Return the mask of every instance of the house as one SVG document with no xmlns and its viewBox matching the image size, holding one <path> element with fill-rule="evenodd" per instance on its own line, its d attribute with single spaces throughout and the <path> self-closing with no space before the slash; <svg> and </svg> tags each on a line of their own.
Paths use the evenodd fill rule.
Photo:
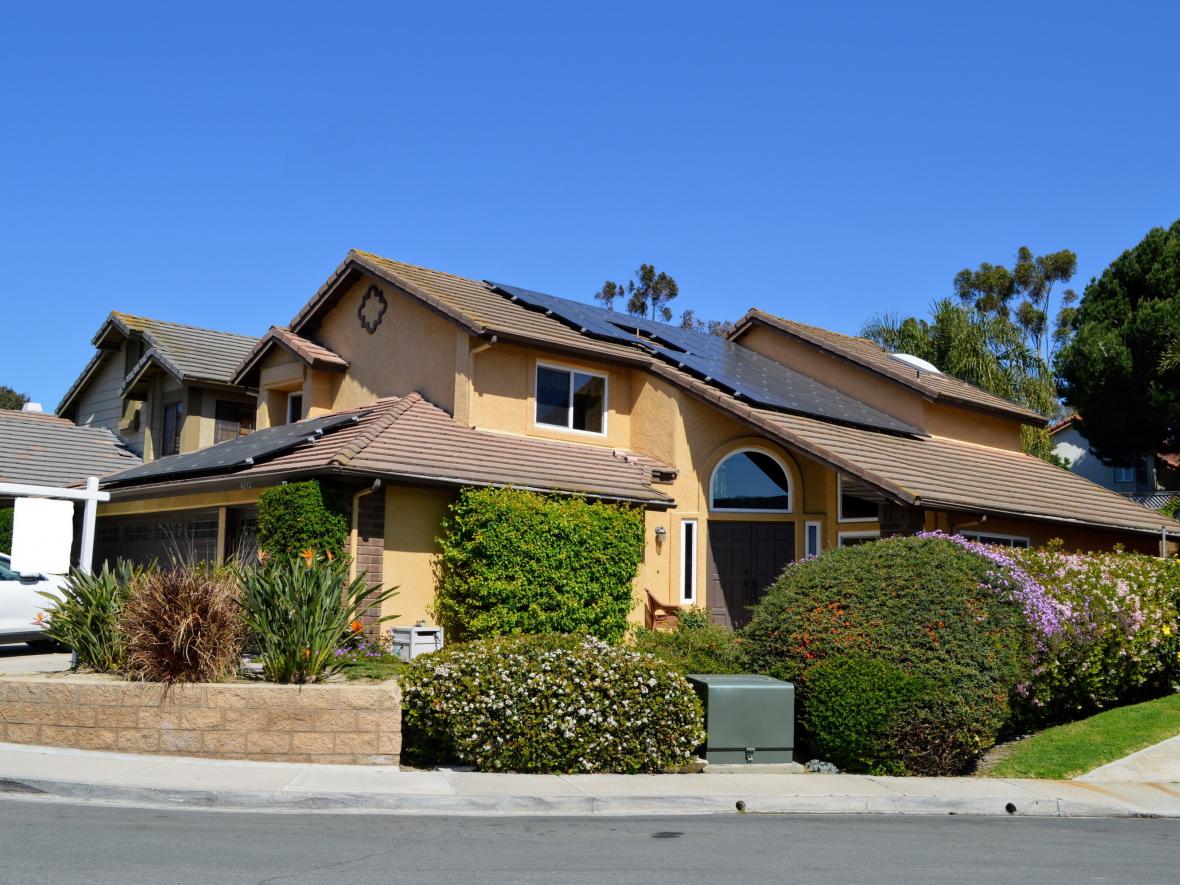
<svg viewBox="0 0 1180 885">
<path fill-rule="evenodd" d="M 257 338 L 112 312 L 92 339 L 96 352 L 58 405 L 56 413 L 82 426 L 107 428 L 146 462 L 167 455 L 194 451 L 248 433 L 254 428 L 255 393 L 232 382 L 238 365 L 258 342 Z"/>
<path fill-rule="evenodd" d="M 1019 452 L 1020 425 L 1045 422 L 1034 413 L 867 342 L 750 311 L 726 340 L 500 283 L 468 279 L 353 250 L 287 325 L 273 328 L 247 353 L 229 383 L 256 392 L 255 433 L 199 451 L 163 458 L 107 479 L 111 501 L 100 508 L 99 546 L 106 555 L 160 556 L 167 538 L 184 538 L 212 559 L 249 547 L 260 490 L 283 481 L 319 476 L 347 483 L 353 493 L 351 551 L 371 578 L 401 587 L 392 607 L 402 624 L 429 618 L 434 590 L 435 537 L 446 509 L 462 486 L 502 485 L 623 502 L 646 510 L 647 551 L 636 580 L 636 597 L 661 604 L 706 606 L 719 623 L 742 624 L 751 605 L 788 562 L 884 535 L 939 529 L 1021 547 L 1061 537 L 1070 548 L 1159 550 L 1165 533 L 1180 534 L 1180 526 L 1080 477 Z"/>
<path fill-rule="evenodd" d="M 1094 454 L 1084 433 L 1080 416 L 1075 413 L 1053 424 L 1049 429 L 1054 446 L 1054 453 L 1068 462 L 1070 471 L 1095 483 L 1120 494 L 1152 510 L 1156 510 L 1180 495 L 1180 453 L 1160 453 L 1140 455 L 1121 464 L 1106 464 Z"/>
</svg>

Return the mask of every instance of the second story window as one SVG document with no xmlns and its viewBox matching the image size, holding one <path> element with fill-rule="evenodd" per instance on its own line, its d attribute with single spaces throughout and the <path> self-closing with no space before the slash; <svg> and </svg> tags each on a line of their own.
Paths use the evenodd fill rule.
<svg viewBox="0 0 1180 885">
<path fill-rule="evenodd" d="M 215 410 L 215 431 L 214 442 L 219 443 L 231 440 L 250 433 L 255 429 L 255 410 L 251 405 L 229 401 L 217 400 Z"/>
<path fill-rule="evenodd" d="M 538 425 L 549 426 L 598 434 L 605 434 L 605 423 L 607 392 L 607 376 L 538 364 L 536 379 L 536 409 L 535 420 Z"/>
<path fill-rule="evenodd" d="M 302 418 L 303 410 L 303 398 L 302 393 L 290 393 L 287 399 L 287 424 L 298 422 Z"/>
<path fill-rule="evenodd" d="M 177 454 L 180 450 L 180 440 L 184 414 L 183 404 L 178 402 L 164 404 L 163 413 L 161 448 L 160 452 L 161 456 Z"/>
</svg>

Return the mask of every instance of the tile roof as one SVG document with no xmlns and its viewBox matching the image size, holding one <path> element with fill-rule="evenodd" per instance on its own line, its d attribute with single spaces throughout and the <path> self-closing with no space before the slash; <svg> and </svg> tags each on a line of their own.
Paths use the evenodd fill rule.
<svg viewBox="0 0 1180 885">
<path fill-rule="evenodd" d="M 297 335 L 285 328 L 272 326 L 250 351 L 234 372 L 234 382 L 240 384 L 246 383 L 245 377 L 253 372 L 259 365 L 264 356 L 274 347 L 280 346 L 312 368 L 331 371 L 346 371 L 349 366 L 348 361 L 329 349 L 307 338 Z"/>
<path fill-rule="evenodd" d="M 127 329 L 140 332 L 149 347 L 157 351 L 171 371 L 179 372 L 184 380 L 201 380 L 230 384 L 238 366 L 259 341 L 256 337 L 151 319 L 113 311 L 108 320 Z"/>
<path fill-rule="evenodd" d="M 737 324 L 730 338 L 736 341 L 752 322 L 759 322 L 869 369 L 892 380 L 937 399 L 941 398 L 976 407 L 1009 414 L 1039 425 L 1045 425 L 1046 419 L 1036 412 L 945 373 L 923 371 L 900 361 L 884 348 L 869 339 L 845 335 L 783 318 L 758 309 L 751 309 Z"/>
<path fill-rule="evenodd" d="M 214 480 L 232 474 L 235 480 L 335 472 L 434 484 L 506 486 L 636 502 L 669 507 L 672 499 L 651 487 L 652 466 L 640 459 L 624 457 L 605 447 L 516 437 L 466 427 L 416 393 L 403 397 L 385 398 L 363 408 L 335 413 L 358 415 L 359 421 L 346 423 L 296 447 L 242 468 L 223 468 L 194 477 L 186 466 L 217 449 L 160 459 L 157 465 L 169 464 L 171 480 L 127 488 L 133 490 L 166 487 L 176 492 L 178 483 Z M 121 488 L 118 475 L 106 478 L 103 488 Z M 251 436 L 259 437 L 268 433 L 264 428 Z"/>
<path fill-rule="evenodd" d="M 121 444 L 114 434 L 103 428 L 79 426 L 68 420 L 52 415 L 0 409 L 0 482 L 55 486 L 67 486 L 92 475 L 102 476 L 140 464 L 140 458 Z"/>
</svg>

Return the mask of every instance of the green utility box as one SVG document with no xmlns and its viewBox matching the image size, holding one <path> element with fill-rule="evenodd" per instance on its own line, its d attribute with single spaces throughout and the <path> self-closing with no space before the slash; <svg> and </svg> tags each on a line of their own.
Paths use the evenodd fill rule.
<svg viewBox="0 0 1180 885">
<path fill-rule="evenodd" d="M 707 738 L 705 760 L 711 764 L 779 764 L 793 762 L 794 726 L 794 685 L 774 678 L 756 675 L 689 674 L 687 678 L 697 691 L 705 710 Z"/>
</svg>

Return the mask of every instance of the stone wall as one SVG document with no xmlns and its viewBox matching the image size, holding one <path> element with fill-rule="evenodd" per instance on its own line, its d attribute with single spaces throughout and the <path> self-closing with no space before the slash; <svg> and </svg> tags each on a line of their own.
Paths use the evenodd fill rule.
<svg viewBox="0 0 1180 885">
<path fill-rule="evenodd" d="M 302 687 L 254 683 L 161 685 L 70 674 L 62 675 L 0 677 L 0 741 L 85 749 L 264 761 L 360 764 L 398 764 L 401 747 L 400 689 L 395 681 L 369 685 L 335 684 Z"/>
</svg>

